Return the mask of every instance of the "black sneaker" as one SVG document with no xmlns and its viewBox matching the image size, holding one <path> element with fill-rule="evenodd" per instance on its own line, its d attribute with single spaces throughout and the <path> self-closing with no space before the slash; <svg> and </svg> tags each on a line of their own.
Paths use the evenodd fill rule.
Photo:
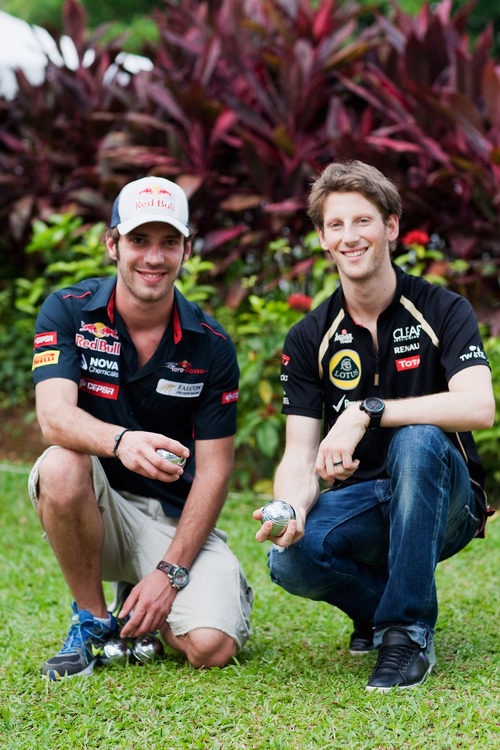
<svg viewBox="0 0 500 750">
<path fill-rule="evenodd" d="M 431 671 L 435 662 L 428 652 L 412 640 L 404 628 L 390 628 L 384 634 L 380 648 L 376 665 L 372 672 L 366 689 L 371 692 L 388 692 L 395 688 L 409 688 L 421 684 Z"/>
<path fill-rule="evenodd" d="M 349 652 L 354 655 L 364 655 L 374 650 L 373 637 L 373 630 L 371 626 L 363 623 L 358 623 L 354 622 L 354 629 L 350 637 L 349 648 Z"/>
<path fill-rule="evenodd" d="M 111 623 L 109 627 L 98 621 L 88 610 L 79 610 L 73 601 L 72 607 L 74 613 L 71 619 L 71 626 L 66 640 L 60 651 L 43 664 L 42 672 L 45 677 L 53 681 L 78 675 L 83 676 L 91 673 L 102 651 L 103 644 L 116 634 L 116 619 L 111 614 Z"/>
</svg>

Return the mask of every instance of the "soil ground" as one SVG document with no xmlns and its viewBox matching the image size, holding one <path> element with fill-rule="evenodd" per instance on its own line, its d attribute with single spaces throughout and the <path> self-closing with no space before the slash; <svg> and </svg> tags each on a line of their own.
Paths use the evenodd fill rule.
<svg viewBox="0 0 500 750">
<path fill-rule="evenodd" d="M 22 407 L 18 406 L 0 409 L 0 463 L 6 461 L 23 464 L 32 464 L 45 447 L 36 418 L 34 404 Z"/>
</svg>

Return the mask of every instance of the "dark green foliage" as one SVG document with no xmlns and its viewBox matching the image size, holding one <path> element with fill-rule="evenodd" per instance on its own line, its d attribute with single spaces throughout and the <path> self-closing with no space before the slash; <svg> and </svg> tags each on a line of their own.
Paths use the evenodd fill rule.
<svg viewBox="0 0 500 750">
<path fill-rule="evenodd" d="M 161 41 L 145 50 L 155 65 L 151 71 L 124 78 L 109 71 L 121 48 L 121 40 L 102 42 L 103 28 L 89 35 L 83 6 L 75 0 L 65 0 L 64 27 L 75 43 L 80 62 L 75 70 L 49 64 L 45 82 L 33 87 L 19 74 L 19 93 L 13 101 L 0 100 L 0 216 L 5 229 L 0 240 L 1 278 L 26 265 L 22 251 L 29 238 L 32 218 L 73 209 L 87 221 L 107 220 L 114 195 L 127 179 L 157 172 L 179 180 L 191 197 L 193 225 L 200 231 L 199 250 L 214 263 L 218 286 L 231 290 L 231 305 L 246 295 L 240 277 L 253 275 L 255 290 L 263 292 L 307 259 L 300 248 L 310 226 L 304 207 L 310 181 L 332 158 L 362 158 L 389 172 L 403 192 L 405 212 L 402 231 L 420 227 L 443 238 L 445 257 L 466 259 L 469 269 L 465 282 L 473 302 L 487 305 L 481 317 L 493 322 L 492 305 L 497 304 L 500 222 L 497 203 L 500 178 L 500 75 L 491 54 L 492 29 L 486 26 L 472 48 L 466 33 L 467 6 L 450 17 L 450 3 L 445 0 L 431 11 L 425 6 L 416 19 L 395 7 L 385 17 L 351 2 L 333 0 L 284 2 L 165 0 L 165 10 L 154 12 Z M 268 253 L 269 241 L 285 236 L 293 251 L 286 258 Z"/>
</svg>

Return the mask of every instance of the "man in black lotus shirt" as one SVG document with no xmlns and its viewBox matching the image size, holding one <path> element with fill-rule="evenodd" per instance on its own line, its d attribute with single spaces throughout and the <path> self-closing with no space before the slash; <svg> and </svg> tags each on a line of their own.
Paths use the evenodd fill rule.
<svg viewBox="0 0 500 750">
<path fill-rule="evenodd" d="M 91 671 L 106 640 L 118 634 L 115 616 L 106 609 L 102 580 L 132 584 L 119 616 L 128 620 L 119 634 L 126 639 L 159 629 L 166 643 L 180 652 L 196 667 L 225 666 L 250 635 L 249 617 L 252 595 L 239 564 L 215 525 L 224 502 L 232 463 L 239 375 L 233 343 L 217 322 L 183 297 L 173 286 L 181 267 L 191 252 L 187 198 L 179 186 L 162 178 L 148 177 L 126 184 L 116 199 L 106 241 L 109 256 L 117 263 L 116 278 L 91 279 L 54 293 L 46 300 L 37 319 L 33 365 L 38 419 L 44 436 L 51 445 L 34 466 L 29 480 L 30 494 L 74 600 L 70 631 L 62 649 L 44 664 L 43 674 L 54 680 Z M 184 468 L 160 455 L 158 448 L 188 459 Z"/>
<path fill-rule="evenodd" d="M 396 187 L 375 168 L 357 161 L 329 165 L 312 186 L 308 208 L 323 248 L 336 264 L 342 287 L 291 329 L 284 345 L 281 376 L 284 392 L 283 411 L 287 416 L 285 453 L 275 475 L 274 497 L 290 502 L 297 514 L 282 537 L 269 537 L 271 522 L 264 523 L 257 534 L 258 542 L 270 538 L 274 543 L 268 558 L 272 580 L 293 594 L 327 602 L 347 613 L 355 623 L 349 649 L 358 655 L 379 647 L 378 659 L 368 683 L 368 691 L 389 691 L 395 687 L 408 688 L 423 682 L 435 662 L 433 638 L 438 609 L 434 577 L 437 562 L 456 553 L 483 530 L 487 513 L 482 471 L 470 430 L 492 426 L 495 408 L 490 373 L 473 310 L 465 299 L 443 288 L 407 274 L 390 262 L 390 245 L 398 236 L 401 203 Z M 319 493 L 318 476 L 332 483 L 332 489 Z"/>
</svg>

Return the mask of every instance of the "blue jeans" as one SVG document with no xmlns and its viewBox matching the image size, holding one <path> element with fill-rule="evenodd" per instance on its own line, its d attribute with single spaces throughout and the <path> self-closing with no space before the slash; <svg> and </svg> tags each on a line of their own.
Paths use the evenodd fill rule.
<svg viewBox="0 0 500 750">
<path fill-rule="evenodd" d="M 377 646 L 385 629 L 393 624 L 402 625 L 423 648 L 432 639 L 438 608 L 434 575 L 437 563 L 462 549 L 476 533 L 479 519 L 465 461 L 440 428 L 428 425 L 411 425 L 396 430 L 388 454 L 388 478 L 362 482 L 340 489 L 323 492 L 307 517 L 304 537 L 289 548 L 271 547 L 268 560 L 272 580 L 292 594 L 329 603 L 341 609 L 357 623 L 375 626 Z"/>
</svg>

